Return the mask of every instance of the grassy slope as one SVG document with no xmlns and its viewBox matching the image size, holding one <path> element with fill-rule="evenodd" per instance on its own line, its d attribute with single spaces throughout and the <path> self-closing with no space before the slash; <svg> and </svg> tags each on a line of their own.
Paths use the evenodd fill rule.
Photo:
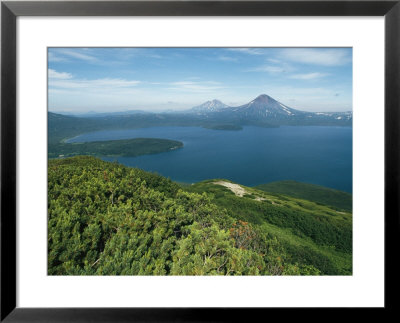
<svg viewBox="0 0 400 323">
<path fill-rule="evenodd" d="M 218 180 L 209 180 L 184 188 L 190 191 L 199 193 L 204 192 L 213 194 L 213 202 L 219 206 L 225 208 L 230 216 L 258 225 L 266 232 L 275 235 L 280 242 L 285 246 L 288 253 L 292 254 L 293 260 L 306 263 L 315 263 L 316 267 L 328 274 L 350 274 L 352 270 L 352 213 L 339 211 L 326 205 L 294 197 L 277 194 L 272 194 L 253 188 L 242 186 L 246 192 L 243 197 L 236 196 L 231 190 L 223 186 L 214 184 Z"/>
<path fill-rule="evenodd" d="M 55 158 L 61 155 L 68 157 L 78 155 L 107 156 L 121 156 L 132 157 L 147 154 L 151 154 L 163 152 L 179 148 L 183 146 L 181 142 L 172 140 L 152 138 L 134 138 L 136 139 L 102 141 L 79 143 L 65 143 L 49 144 L 48 153 L 49 158 Z"/>
<path fill-rule="evenodd" d="M 259 185 L 254 188 L 271 193 L 276 193 L 307 200 L 326 205 L 328 205 L 334 208 L 344 210 L 350 212 L 352 211 L 352 195 L 348 193 L 333 189 L 317 185 L 292 181 L 278 181 L 280 182 L 275 182 Z"/>
</svg>

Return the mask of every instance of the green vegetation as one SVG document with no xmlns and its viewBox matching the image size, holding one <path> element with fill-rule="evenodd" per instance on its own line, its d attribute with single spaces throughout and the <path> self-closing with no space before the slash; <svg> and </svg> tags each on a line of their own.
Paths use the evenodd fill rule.
<svg viewBox="0 0 400 323">
<path fill-rule="evenodd" d="M 350 213 L 337 211 L 327 206 L 305 200 L 277 194 L 271 194 L 252 188 L 242 186 L 222 180 L 207 181 L 192 185 L 181 186 L 159 175 L 86 156 L 49 160 L 48 171 L 48 275 L 286 275 L 351 274 L 352 217 Z M 222 185 L 227 183 L 241 189 L 235 193 L 228 187 Z"/>
<path fill-rule="evenodd" d="M 238 131 L 243 129 L 242 126 L 238 125 L 228 124 L 220 124 L 216 125 L 211 125 L 203 126 L 203 128 L 215 130 L 225 130 L 234 131 Z"/>
<path fill-rule="evenodd" d="M 69 157 L 79 155 L 106 156 L 119 156 L 132 157 L 147 154 L 153 154 L 173 150 L 182 147 L 183 143 L 176 141 L 164 139 L 150 138 L 137 138 L 133 139 L 102 141 L 78 143 L 54 143 L 48 145 L 48 158 Z"/>
<path fill-rule="evenodd" d="M 240 186 L 245 191 L 242 197 L 238 196 L 230 189 L 221 185 L 217 184 L 221 180 L 210 180 L 194 184 L 186 189 L 191 192 L 212 194 L 211 201 L 219 207 L 226 210 L 229 216 L 248 222 L 261 228 L 263 232 L 266 232 L 275 236 L 289 255 L 292 261 L 305 264 L 311 264 L 320 270 L 322 274 L 334 275 L 352 274 L 352 213 L 339 211 L 328 206 L 318 203 L 285 195 L 271 194 L 250 187 Z M 225 183 L 230 183 L 224 180 Z"/>
<path fill-rule="evenodd" d="M 330 206 L 340 210 L 351 212 L 352 210 L 352 195 L 348 193 L 312 184 L 295 182 L 297 181 L 285 181 L 274 182 L 256 186 L 256 189 L 265 191 L 271 193 L 277 193 L 299 198 Z"/>
</svg>

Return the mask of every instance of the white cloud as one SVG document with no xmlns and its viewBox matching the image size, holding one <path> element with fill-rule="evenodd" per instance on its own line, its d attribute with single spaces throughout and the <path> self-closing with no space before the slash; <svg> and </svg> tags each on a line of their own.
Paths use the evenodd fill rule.
<svg viewBox="0 0 400 323">
<path fill-rule="evenodd" d="M 272 63 L 277 64 L 281 63 L 281 61 L 277 59 L 271 58 L 269 58 L 266 60 Z"/>
<path fill-rule="evenodd" d="M 56 55 L 54 54 L 56 53 L 48 51 L 48 61 L 51 62 L 59 62 L 66 61 L 66 59 L 62 57 Z"/>
<path fill-rule="evenodd" d="M 72 78 L 72 74 L 65 72 L 58 72 L 52 69 L 49 69 L 48 71 L 48 75 L 49 79 L 70 79 Z"/>
<path fill-rule="evenodd" d="M 61 54 L 69 57 L 82 60 L 91 62 L 95 62 L 99 60 L 94 56 L 83 53 L 75 49 L 59 49 L 56 52 L 57 54 Z"/>
<path fill-rule="evenodd" d="M 249 72 L 259 72 L 276 73 L 280 73 L 287 72 L 287 67 L 282 66 L 265 65 L 257 67 L 247 70 Z"/>
<path fill-rule="evenodd" d="M 128 80 L 116 78 L 105 78 L 89 80 L 85 79 L 80 79 L 74 78 L 72 74 L 65 72 L 59 72 L 50 68 L 48 71 L 49 85 L 49 89 L 52 90 L 64 91 L 68 90 L 77 91 L 83 90 L 87 92 L 109 92 L 117 90 L 125 89 L 129 89 L 136 86 L 142 82 L 135 80 Z"/>
<path fill-rule="evenodd" d="M 321 78 L 327 76 L 328 74 L 316 72 L 312 73 L 300 74 L 291 75 L 289 78 L 293 79 L 304 80 L 312 80 Z"/>
<path fill-rule="evenodd" d="M 303 48 L 290 48 L 281 50 L 280 57 L 284 58 L 291 61 L 301 63 L 318 65 L 331 66 L 343 65 L 351 62 L 351 56 L 349 55 L 347 50 L 343 49 L 304 48 Z"/>
<path fill-rule="evenodd" d="M 172 86 L 167 89 L 172 90 L 183 91 L 202 92 L 210 92 L 222 89 L 225 87 L 220 84 L 220 83 L 212 81 L 199 82 L 187 81 L 182 81 L 178 82 L 173 82 L 169 84 Z"/>
<path fill-rule="evenodd" d="M 222 61 L 235 62 L 237 61 L 237 58 L 232 57 L 228 56 L 219 56 L 217 59 Z"/>
<path fill-rule="evenodd" d="M 148 54 L 145 56 L 157 59 L 163 59 L 164 57 L 160 55 L 154 54 Z"/>
<path fill-rule="evenodd" d="M 89 80 L 81 79 L 59 79 L 49 80 L 49 87 L 55 88 L 72 89 L 77 89 L 108 90 L 118 88 L 127 88 L 135 86 L 142 82 L 134 80 L 115 79 L 109 78 L 104 78 L 102 79 Z"/>
<path fill-rule="evenodd" d="M 255 48 L 228 48 L 229 51 L 233 51 L 247 54 L 254 55 L 260 55 L 264 54 L 262 50 Z"/>
</svg>

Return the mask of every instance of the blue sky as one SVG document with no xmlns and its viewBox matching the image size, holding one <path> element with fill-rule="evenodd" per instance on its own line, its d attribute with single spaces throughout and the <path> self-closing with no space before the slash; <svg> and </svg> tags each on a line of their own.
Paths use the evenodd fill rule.
<svg viewBox="0 0 400 323">
<path fill-rule="evenodd" d="M 318 112 L 333 111 L 352 111 L 352 48 L 347 48 L 48 48 L 48 97 L 49 111 L 58 112 L 85 113 L 90 111 L 107 112 L 134 110 L 162 111 L 187 109 L 213 99 L 218 99 L 231 106 L 245 104 L 261 94 L 267 94 L 284 104 L 295 109 Z"/>
</svg>

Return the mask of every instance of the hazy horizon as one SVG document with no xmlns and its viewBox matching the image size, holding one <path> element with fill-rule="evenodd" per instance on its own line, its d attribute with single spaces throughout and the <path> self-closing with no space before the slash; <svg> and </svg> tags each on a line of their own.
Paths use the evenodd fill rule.
<svg viewBox="0 0 400 323">
<path fill-rule="evenodd" d="M 185 111 L 198 106 L 208 101 L 219 100 L 217 99 L 212 99 L 210 100 L 204 101 L 193 106 L 191 106 L 186 109 L 177 109 L 169 108 L 164 110 L 152 109 L 130 109 L 120 110 L 114 109 L 106 111 L 100 111 L 90 110 L 86 111 L 82 110 L 70 111 L 66 111 L 48 110 L 49 112 L 68 115 L 68 114 L 75 115 L 99 114 L 125 113 L 132 112 L 139 112 L 156 113 L 179 112 Z M 327 113 L 348 112 L 352 112 L 352 109 L 340 111 L 310 111 L 302 110 L 298 109 L 298 110 L 308 112 L 320 112 Z M 239 106 L 229 106 L 229 108 L 235 108 Z M 242 104 L 248 103 L 254 99 L 254 98 Z M 220 100 L 222 103 L 226 103 Z"/>
<path fill-rule="evenodd" d="M 69 114 L 104 113 L 123 112 L 133 110 L 142 110 L 150 112 L 183 111 L 211 100 L 216 99 L 230 106 L 239 106 L 249 102 L 261 94 L 266 94 L 294 109 L 312 112 L 337 112 L 352 111 L 352 48 L 347 48 L 48 48 L 48 108 L 50 112 Z"/>
</svg>

